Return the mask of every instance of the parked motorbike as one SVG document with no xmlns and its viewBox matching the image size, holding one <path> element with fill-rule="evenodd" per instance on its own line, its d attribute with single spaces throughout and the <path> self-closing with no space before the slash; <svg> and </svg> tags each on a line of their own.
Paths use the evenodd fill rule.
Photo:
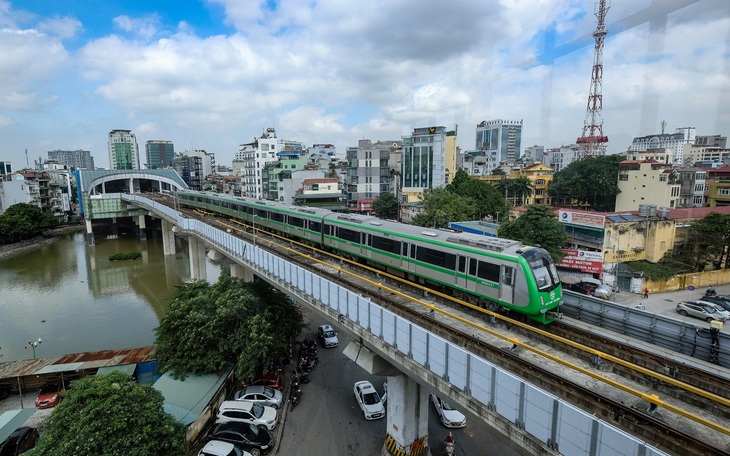
<svg viewBox="0 0 730 456">
<path fill-rule="evenodd" d="M 311 381 L 310 378 L 309 374 L 305 372 L 301 373 L 297 373 L 296 376 L 298 380 L 298 383 L 305 384 L 309 383 Z"/>
<path fill-rule="evenodd" d="M 708 287 L 705 293 L 705 296 L 709 296 L 712 297 L 717 296 L 717 294 L 716 290 L 712 287 Z"/>
<path fill-rule="evenodd" d="M 294 409 L 293 408 L 297 406 L 301 398 L 302 392 L 300 388 L 298 387 L 294 388 L 292 384 L 292 389 L 290 395 L 289 401 L 290 405 L 290 411 Z"/>
</svg>

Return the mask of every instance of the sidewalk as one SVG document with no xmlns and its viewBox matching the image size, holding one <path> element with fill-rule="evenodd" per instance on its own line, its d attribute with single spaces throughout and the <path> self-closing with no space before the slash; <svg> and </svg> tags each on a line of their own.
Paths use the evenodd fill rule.
<svg viewBox="0 0 730 456">
<path fill-rule="evenodd" d="M 38 393 L 37 389 L 29 392 L 24 392 L 22 398 L 17 393 L 10 395 L 4 399 L 0 400 L 0 414 L 6 411 L 21 409 L 33 409 L 37 411 L 27 420 L 23 424 L 23 426 L 37 427 L 50 415 L 54 408 L 42 409 L 36 409 L 35 402 Z"/>
</svg>

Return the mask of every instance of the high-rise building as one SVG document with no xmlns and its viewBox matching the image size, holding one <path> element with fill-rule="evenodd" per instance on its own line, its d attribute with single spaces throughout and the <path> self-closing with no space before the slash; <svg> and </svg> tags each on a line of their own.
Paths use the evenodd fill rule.
<svg viewBox="0 0 730 456">
<path fill-rule="evenodd" d="M 131 169 L 140 169 L 139 152 L 135 134 L 128 130 L 112 130 L 108 136 L 109 158 L 110 168 L 114 170 Z"/>
<path fill-rule="evenodd" d="M 55 150 L 47 152 L 48 160 L 53 160 L 63 165 L 67 165 L 71 169 L 87 170 L 91 171 L 95 170 L 94 163 L 94 159 L 89 151 L 79 149 L 77 150 Z"/>
<path fill-rule="evenodd" d="M 373 202 L 380 194 L 393 191 L 391 187 L 391 175 L 389 163 L 391 152 L 400 149 L 402 144 L 400 140 L 394 141 L 379 141 L 373 144 L 369 139 L 358 140 L 358 147 L 348 147 L 346 153 L 348 168 L 346 180 L 348 207 L 358 212 L 371 212 Z"/>
<path fill-rule="evenodd" d="M 635 137 L 629 147 L 629 151 L 646 151 L 652 149 L 656 149 L 663 148 L 671 151 L 672 157 L 672 161 L 675 166 L 680 166 L 684 165 L 684 145 L 694 143 L 696 135 L 696 128 L 692 127 L 676 128 L 676 133 L 671 134 L 665 133 L 650 135 L 642 137 Z"/>
<path fill-rule="evenodd" d="M 186 151 L 174 157 L 171 161 L 170 167 L 174 169 L 191 189 L 198 190 L 203 190 L 203 185 L 207 176 L 209 176 L 215 168 L 215 159 L 214 154 L 206 152 L 205 150 L 193 150 L 191 151 Z"/>
<path fill-rule="evenodd" d="M 174 156 L 174 146 L 171 141 L 161 140 L 148 140 L 145 144 L 145 154 L 146 160 L 145 167 L 148 169 L 154 169 L 170 167 Z"/>
<path fill-rule="evenodd" d="M 449 177 L 456 173 L 456 131 L 447 131 L 444 126 L 415 128 L 411 135 L 402 137 L 403 143 L 401 171 L 402 192 L 407 193 L 420 192 L 432 188 L 444 188 L 449 182 Z M 452 169 L 447 169 L 447 163 L 453 162 Z"/>
<path fill-rule="evenodd" d="M 255 138 L 252 143 L 241 144 L 239 150 L 233 160 L 234 170 L 241 175 L 242 196 L 262 198 L 263 194 L 262 174 L 265 165 L 278 160 L 277 152 L 295 152 L 302 153 L 304 148 L 301 142 L 278 139 L 274 128 L 269 126 L 260 138 Z"/>
<path fill-rule="evenodd" d="M 8 161 L 0 160 L 0 176 L 13 174 L 12 173 L 12 166 L 10 161 Z"/>
<path fill-rule="evenodd" d="M 519 156 L 521 146 L 522 120 L 517 121 L 497 119 L 499 120 L 483 121 L 476 126 L 476 150 L 496 150 L 499 162 L 514 162 Z"/>
</svg>

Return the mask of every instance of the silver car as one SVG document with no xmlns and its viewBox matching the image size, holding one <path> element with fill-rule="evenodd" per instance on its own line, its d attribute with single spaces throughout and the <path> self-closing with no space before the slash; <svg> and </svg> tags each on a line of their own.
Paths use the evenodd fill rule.
<svg viewBox="0 0 730 456">
<path fill-rule="evenodd" d="M 677 304 L 676 310 L 680 315 L 698 318 L 710 322 L 714 320 L 726 321 L 726 317 L 717 312 L 715 308 L 708 303 L 696 303 L 684 301 Z"/>
<path fill-rule="evenodd" d="M 338 346 L 338 341 L 337 334 L 334 330 L 330 325 L 322 325 L 318 327 L 318 335 L 323 344 L 325 348 L 335 347 Z"/>
<path fill-rule="evenodd" d="M 234 397 L 235 401 L 240 401 L 244 400 L 258 403 L 261 405 L 268 406 L 277 409 L 283 404 L 283 396 L 281 392 L 275 389 L 264 386 L 259 386 L 255 385 L 253 386 L 248 386 L 240 390 L 235 392 Z"/>
</svg>

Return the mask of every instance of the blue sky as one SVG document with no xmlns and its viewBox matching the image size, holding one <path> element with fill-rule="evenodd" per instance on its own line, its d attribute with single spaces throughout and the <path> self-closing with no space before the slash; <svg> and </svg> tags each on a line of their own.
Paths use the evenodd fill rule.
<svg viewBox="0 0 730 456">
<path fill-rule="evenodd" d="M 367 2 L 272 0 L 257 2 L 234 0 L 166 1 L 78 0 L 0 0 L 0 160 L 10 160 L 16 170 L 26 165 L 26 148 L 30 163 L 54 149 L 89 149 L 100 167 L 108 166 L 107 133 L 114 129 L 133 129 L 142 150 L 147 139 L 173 140 L 176 150 L 205 149 L 216 154 L 216 162 L 229 165 L 239 147 L 274 125 L 280 138 L 313 143 L 333 143 L 341 154 L 360 139 L 394 140 L 423 125 L 458 126 L 458 145 L 465 150 L 473 149 L 475 125 L 486 119 L 523 120 L 523 148 L 535 144 L 550 148 L 572 143 L 582 132 L 593 60 L 594 2 L 590 0 L 454 0 L 450 2 L 403 0 L 371 0 Z M 667 122 L 666 132 L 693 125 L 699 135 L 730 134 L 730 3 L 726 0 L 613 0 L 607 16 L 608 30 L 604 54 L 603 109 L 604 132 L 609 138 L 609 152 L 624 152 L 633 138 L 659 132 L 662 119 Z"/>
</svg>

